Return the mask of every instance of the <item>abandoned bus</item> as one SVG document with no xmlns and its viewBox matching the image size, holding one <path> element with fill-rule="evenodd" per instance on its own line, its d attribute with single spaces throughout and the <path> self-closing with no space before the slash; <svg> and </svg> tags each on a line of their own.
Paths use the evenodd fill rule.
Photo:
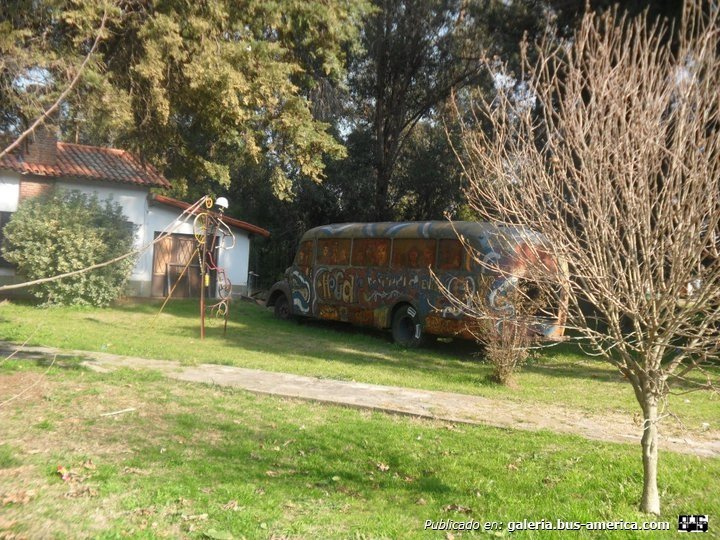
<svg viewBox="0 0 720 540">
<path fill-rule="evenodd" d="M 271 288 L 267 303 L 279 318 L 304 317 L 348 322 L 354 324 L 392 330 L 393 340 L 404 346 L 417 346 L 426 334 L 438 336 L 471 338 L 464 310 L 452 303 L 442 289 L 460 298 L 483 297 L 491 308 L 505 314 L 514 309 L 508 300 L 508 291 L 516 286 L 526 267 L 523 245 L 538 242 L 539 235 L 512 228 L 477 222 L 430 222 L 403 222 L 334 224 L 314 228 L 303 234 L 293 265 L 287 269 L 284 278 Z M 539 318 L 531 330 L 544 338 L 557 339 L 563 335 L 564 306 L 554 306 L 552 316 Z M 472 248 L 473 255 L 468 254 L 459 237 Z M 492 260 L 492 265 L 481 263 Z"/>
</svg>

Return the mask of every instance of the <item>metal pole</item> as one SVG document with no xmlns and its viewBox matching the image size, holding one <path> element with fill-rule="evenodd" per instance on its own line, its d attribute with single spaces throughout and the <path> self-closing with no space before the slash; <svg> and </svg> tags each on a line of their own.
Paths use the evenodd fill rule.
<svg viewBox="0 0 720 540">
<path fill-rule="evenodd" d="M 205 225 L 205 233 L 203 237 L 203 243 L 201 251 L 201 261 L 200 276 L 201 280 L 200 289 L 200 338 L 202 341 L 205 337 L 205 280 L 206 273 L 205 273 L 207 249 L 207 237 L 209 222 L 209 215 Z"/>
</svg>

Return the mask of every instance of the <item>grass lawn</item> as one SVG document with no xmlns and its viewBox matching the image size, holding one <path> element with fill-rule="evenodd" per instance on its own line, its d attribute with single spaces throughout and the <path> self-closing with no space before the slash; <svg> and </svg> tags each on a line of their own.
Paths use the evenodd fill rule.
<svg viewBox="0 0 720 540">
<path fill-rule="evenodd" d="M 235 302 L 226 338 L 222 336 L 220 321 L 209 319 L 206 341 L 199 341 L 197 302 L 172 300 L 158 318 L 159 302 L 122 304 L 110 309 L 59 308 L 41 309 L 26 303 L 0 302 L 0 339 L 57 347 L 181 361 L 185 363 L 215 363 L 344 380 L 466 393 L 531 403 L 553 403 L 601 414 L 611 410 L 635 415 L 640 410 L 631 389 L 610 364 L 583 355 L 573 347 L 564 345 L 544 351 L 518 374 L 516 389 L 505 388 L 487 380 L 491 369 L 475 356 L 472 343 L 435 343 L 419 350 L 404 350 L 392 344 L 387 333 L 357 330 L 345 325 L 311 321 L 304 324 L 275 320 L 269 310 L 246 302 Z M 676 429 L 680 426 L 694 432 L 707 423 L 714 432 L 720 430 L 720 400 L 717 394 L 697 392 L 670 397 L 670 410 L 680 419 L 668 418 L 665 423 Z"/>
<path fill-rule="evenodd" d="M 639 409 L 631 388 L 610 364 L 583 355 L 574 347 L 563 345 L 546 350 L 520 372 L 515 389 L 502 387 L 489 380 L 490 367 L 478 359 L 474 345 L 468 342 L 434 343 L 417 350 L 405 350 L 392 344 L 387 333 L 354 329 L 346 325 L 312 321 L 301 324 L 276 320 L 269 310 L 246 302 L 234 302 L 226 338 L 219 320 L 209 319 L 206 341 L 200 343 L 197 301 L 172 300 L 159 317 L 160 302 L 128 303 L 105 309 L 61 308 L 42 309 L 28 303 L 0 302 L 0 339 L 33 344 L 161 359 L 179 360 L 184 363 L 215 363 L 344 380 L 473 394 L 532 403 L 553 403 L 600 414 L 611 411 L 635 414 Z M 717 394 L 698 392 L 670 397 L 670 409 L 680 420 L 667 419 L 694 431 L 707 422 L 712 430 L 720 430 L 720 401 Z"/>
<path fill-rule="evenodd" d="M 45 374 L 45 368 L 28 361 L 8 360 L 0 364 L 0 402 L 24 389 L 24 395 L 0 408 L 0 538 L 208 538 L 451 538 L 443 532 L 422 531 L 425 520 L 503 522 L 505 530 L 493 536 L 485 533 L 457 534 L 453 537 L 572 538 L 676 538 L 678 514 L 710 514 L 710 538 L 720 538 L 720 460 L 661 453 L 660 481 L 663 513 L 659 520 L 670 522 L 670 532 L 589 532 L 507 531 L 508 521 L 647 521 L 636 509 L 641 487 L 640 449 L 633 445 L 606 444 L 544 432 L 533 433 L 484 427 L 456 426 L 382 414 L 252 395 L 231 389 L 166 380 L 150 372 L 121 371 L 102 375 L 81 369 L 74 360 L 60 360 Z M 449 353 L 426 352 L 439 363 L 451 362 Z M 65 312 L 81 319 L 85 316 L 102 317 L 104 313 Z M 143 310 L 133 308 L 127 318 L 143 318 Z M 347 336 L 354 346 L 372 340 Z M 129 408 L 135 411 L 111 416 L 101 414 Z M 64 466 L 68 479 L 59 477 L 58 466 Z M 99 338 L 84 335 L 87 344 Z M 232 329 L 241 330 L 238 319 Z"/>
</svg>

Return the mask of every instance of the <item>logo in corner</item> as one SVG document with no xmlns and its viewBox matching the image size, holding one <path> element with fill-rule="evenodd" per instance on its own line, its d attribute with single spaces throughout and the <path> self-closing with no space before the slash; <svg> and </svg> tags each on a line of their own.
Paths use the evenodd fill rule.
<svg viewBox="0 0 720 540">
<path fill-rule="evenodd" d="M 683 532 L 708 532 L 709 520 L 708 515 L 680 515 L 678 521 L 678 531 Z"/>
</svg>

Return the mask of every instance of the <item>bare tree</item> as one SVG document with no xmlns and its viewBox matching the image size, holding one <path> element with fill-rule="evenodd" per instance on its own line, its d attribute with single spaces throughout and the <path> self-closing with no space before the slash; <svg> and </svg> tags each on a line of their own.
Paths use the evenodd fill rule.
<svg viewBox="0 0 720 540">
<path fill-rule="evenodd" d="M 543 240 L 535 245 L 534 269 L 524 275 L 545 284 L 555 282 L 569 301 L 568 322 L 593 349 L 618 368 L 632 386 L 643 413 L 642 455 L 644 476 L 641 511 L 657 514 L 661 511 L 657 485 L 658 424 L 672 386 L 682 380 L 684 387 L 711 388 L 714 381 L 704 367 L 718 360 L 720 342 L 720 46 L 717 4 L 707 5 L 699 0 L 687 2 L 679 29 L 648 21 L 646 15 L 628 19 L 613 12 L 600 16 L 588 12 L 573 38 L 565 42 L 547 37 L 538 46 L 537 62 L 527 61 L 519 81 L 495 71 L 498 91 L 493 102 L 478 100 L 474 105 L 475 122 L 464 125 L 463 146 L 457 153 L 470 180 L 469 201 L 478 214 L 499 224 L 510 224 L 542 232 Z M 543 260 L 567 261 L 569 272 L 557 272 L 557 265 L 541 264 Z M 685 376 L 694 369 L 692 380 Z"/>
<path fill-rule="evenodd" d="M 530 354 L 531 336 L 527 326 L 522 319 L 511 317 L 492 317 L 487 310 L 483 315 L 477 319 L 477 324 L 471 327 L 475 340 L 483 345 L 485 359 L 492 367 L 492 378 L 499 383 L 511 388 L 515 387 L 514 373 L 526 362 Z"/>
</svg>

